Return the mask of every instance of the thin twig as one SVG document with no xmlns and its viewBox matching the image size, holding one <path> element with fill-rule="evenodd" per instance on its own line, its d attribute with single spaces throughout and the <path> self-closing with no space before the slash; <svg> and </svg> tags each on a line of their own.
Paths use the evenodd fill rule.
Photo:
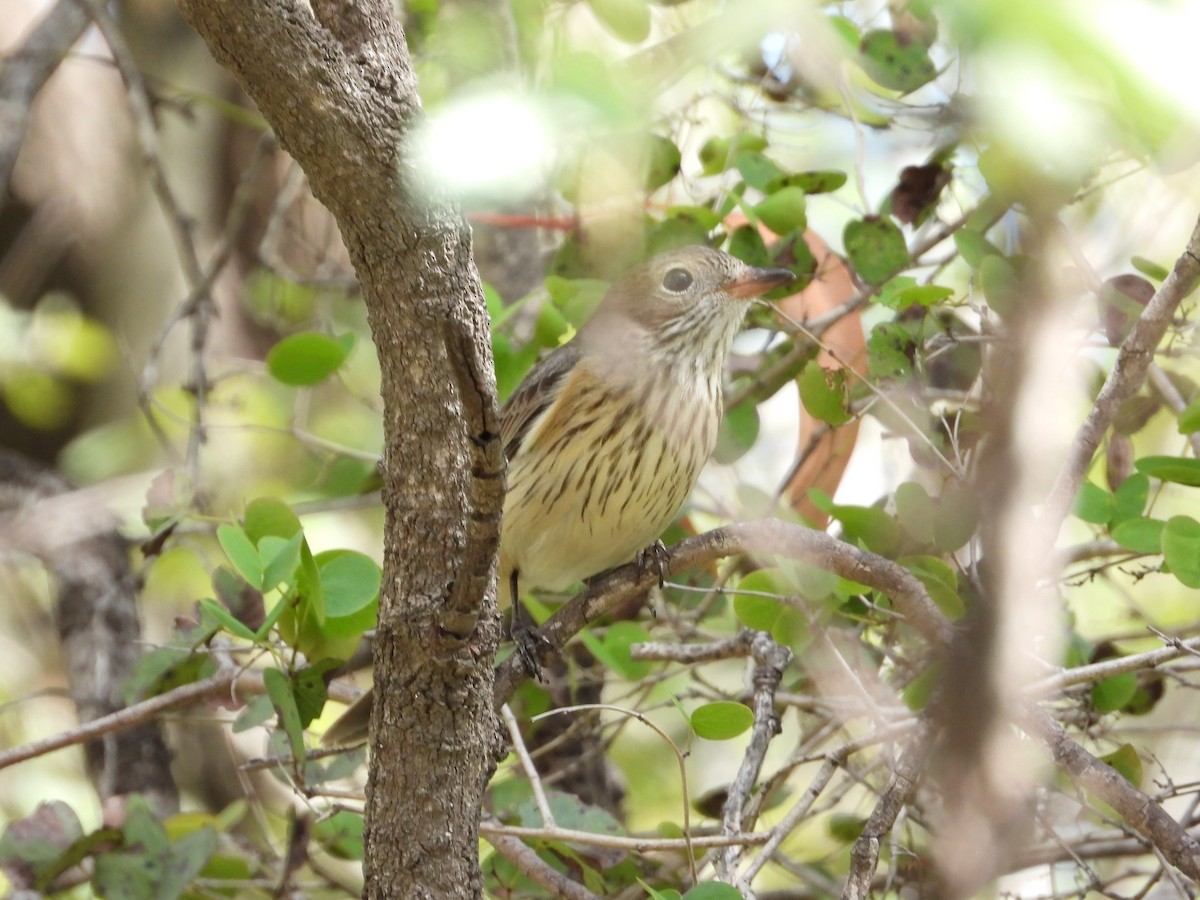
<svg viewBox="0 0 1200 900">
<path fill-rule="evenodd" d="M 775 694 L 793 655 L 790 649 L 774 641 L 767 632 L 752 632 L 751 653 L 755 663 L 753 678 L 754 691 L 753 722 L 751 737 L 737 774 L 728 791 L 722 815 L 722 832 L 728 835 L 739 834 L 744 830 L 747 803 L 760 774 L 767 750 L 772 739 L 781 733 L 781 723 L 775 707 Z M 732 845 L 717 857 L 717 871 L 722 880 L 737 886 L 736 867 L 745 850 L 744 846 Z M 749 883 L 745 882 L 740 886 L 749 891 Z"/>
<path fill-rule="evenodd" d="M 516 717 L 507 703 L 501 709 L 501 714 L 509 731 L 514 750 L 530 784 L 536 804 L 542 817 L 545 827 L 552 829 L 557 827 L 539 775 L 526 746 Z"/>
</svg>

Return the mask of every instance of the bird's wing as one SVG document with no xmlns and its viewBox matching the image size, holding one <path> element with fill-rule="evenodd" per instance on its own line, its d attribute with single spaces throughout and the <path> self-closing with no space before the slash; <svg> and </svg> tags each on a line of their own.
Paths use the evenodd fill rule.
<svg viewBox="0 0 1200 900">
<path fill-rule="evenodd" d="M 501 435 L 507 460 L 513 458 L 525 437 L 545 410 L 554 402 L 560 388 L 580 357 L 580 351 L 576 341 L 571 341 L 554 350 L 535 365 L 518 386 L 501 411 Z"/>
</svg>

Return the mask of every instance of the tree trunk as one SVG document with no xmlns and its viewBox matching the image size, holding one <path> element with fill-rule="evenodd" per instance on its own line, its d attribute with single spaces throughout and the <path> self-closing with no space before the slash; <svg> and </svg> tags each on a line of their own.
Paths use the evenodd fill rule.
<svg viewBox="0 0 1200 900">
<path fill-rule="evenodd" d="M 418 183 L 410 150 L 421 112 L 415 79 L 401 29 L 384 0 L 312 0 L 312 12 L 301 0 L 181 0 L 180 8 L 222 64 L 231 70 L 308 176 L 315 195 L 331 210 L 339 225 L 362 287 L 381 364 L 386 447 L 384 458 L 386 525 L 375 673 L 376 698 L 367 811 L 367 897 L 467 897 L 481 894 L 476 830 L 482 793 L 493 764 L 497 731 L 492 710 L 492 662 L 498 634 L 492 566 L 503 486 L 489 332 L 482 290 L 471 259 L 470 232 L 456 208 Z"/>
</svg>

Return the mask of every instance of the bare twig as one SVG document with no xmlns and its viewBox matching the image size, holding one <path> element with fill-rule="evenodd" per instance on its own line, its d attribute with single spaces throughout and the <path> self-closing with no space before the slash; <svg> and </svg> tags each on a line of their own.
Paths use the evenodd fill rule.
<svg viewBox="0 0 1200 900">
<path fill-rule="evenodd" d="M 23 46 L 7 55 L 0 67 L 0 210 L 4 206 L 9 195 L 11 177 L 28 128 L 34 98 L 56 70 L 71 48 L 83 34 L 89 22 L 88 13 L 78 0 L 59 0 L 29 33 Z"/>
<path fill-rule="evenodd" d="M 790 649 L 777 643 L 765 632 L 753 632 L 751 651 L 755 664 L 753 679 L 754 689 L 754 717 L 751 737 L 737 774 L 728 791 L 722 815 L 722 832 L 728 835 L 739 834 L 744 830 L 746 806 L 752 790 L 757 782 L 770 741 L 780 733 L 781 725 L 775 706 L 775 693 L 779 686 L 783 673 L 790 663 L 793 655 Z M 745 847 L 731 845 L 717 858 L 717 871 L 722 879 L 736 886 L 736 867 Z"/>
<path fill-rule="evenodd" d="M 1042 710 L 1034 710 L 1029 731 L 1042 741 L 1059 767 L 1070 775 L 1077 785 L 1094 793 L 1115 809 L 1125 822 L 1160 851 L 1170 863 L 1195 882 L 1200 884 L 1200 844 L 1154 800 L 1128 782 L 1111 766 L 1099 760 L 1070 738 L 1062 726 Z"/>
<path fill-rule="evenodd" d="M 552 829 L 557 827 L 539 775 L 522 737 L 519 725 L 509 706 L 505 703 L 500 712 L 511 737 L 514 750 L 530 783 L 534 798 L 545 827 Z"/>
<path fill-rule="evenodd" d="M 898 761 L 889 781 L 852 849 L 850 868 L 842 894 L 843 900 L 864 900 L 871 895 L 872 882 L 878 862 L 883 839 L 892 828 L 902 808 L 911 801 L 917 784 L 917 778 L 930 752 L 929 729 L 926 724 L 913 736 L 907 749 Z"/>
<path fill-rule="evenodd" d="M 890 597 L 899 613 L 936 646 L 949 642 L 954 630 L 931 599 L 919 579 L 894 562 L 876 554 L 859 549 L 826 534 L 778 520 L 768 519 L 723 527 L 688 539 L 672 547 L 663 568 L 666 577 L 707 564 L 714 560 L 737 553 L 781 556 L 801 560 L 878 590 Z M 657 584 L 658 571 L 638 572 L 636 565 L 627 565 L 594 582 L 587 590 L 559 609 L 540 631 L 556 646 L 563 646 L 590 622 Z M 495 707 L 505 703 L 526 675 L 521 663 L 514 655 L 496 668 Z"/>
<path fill-rule="evenodd" d="M 518 838 L 498 833 L 489 833 L 487 839 L 499 854 L 508 860 L 527 877 L 550 892 L 552 896 L 564 898 L 568 900 L 600 900 L 597 895 L 553 868 L 541 859 L 535 850 L 529 847 Z M 485 831 L 485 827 L 481 825 L 481 831 Z"/>
</svg>

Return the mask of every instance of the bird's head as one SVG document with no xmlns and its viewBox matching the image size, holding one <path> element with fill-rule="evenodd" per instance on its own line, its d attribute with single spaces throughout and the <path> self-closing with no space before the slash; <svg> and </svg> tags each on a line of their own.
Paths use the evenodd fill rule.
<svg viewBox="0 0 1200 900">
<path fill-rule="evenodd" d="M 724 252 L 704 246 L 690 246 L 659 254 L 614 282 L 586 328 L 610 341 L 623 332 L 630 342 L 642 337 L 653 348 L 669 349 L 672 353 L 710 351 L 723 359 L 752 299 L 794 280 L 794 274 L 783 268 L 755 268 Z"/>
</svg>

